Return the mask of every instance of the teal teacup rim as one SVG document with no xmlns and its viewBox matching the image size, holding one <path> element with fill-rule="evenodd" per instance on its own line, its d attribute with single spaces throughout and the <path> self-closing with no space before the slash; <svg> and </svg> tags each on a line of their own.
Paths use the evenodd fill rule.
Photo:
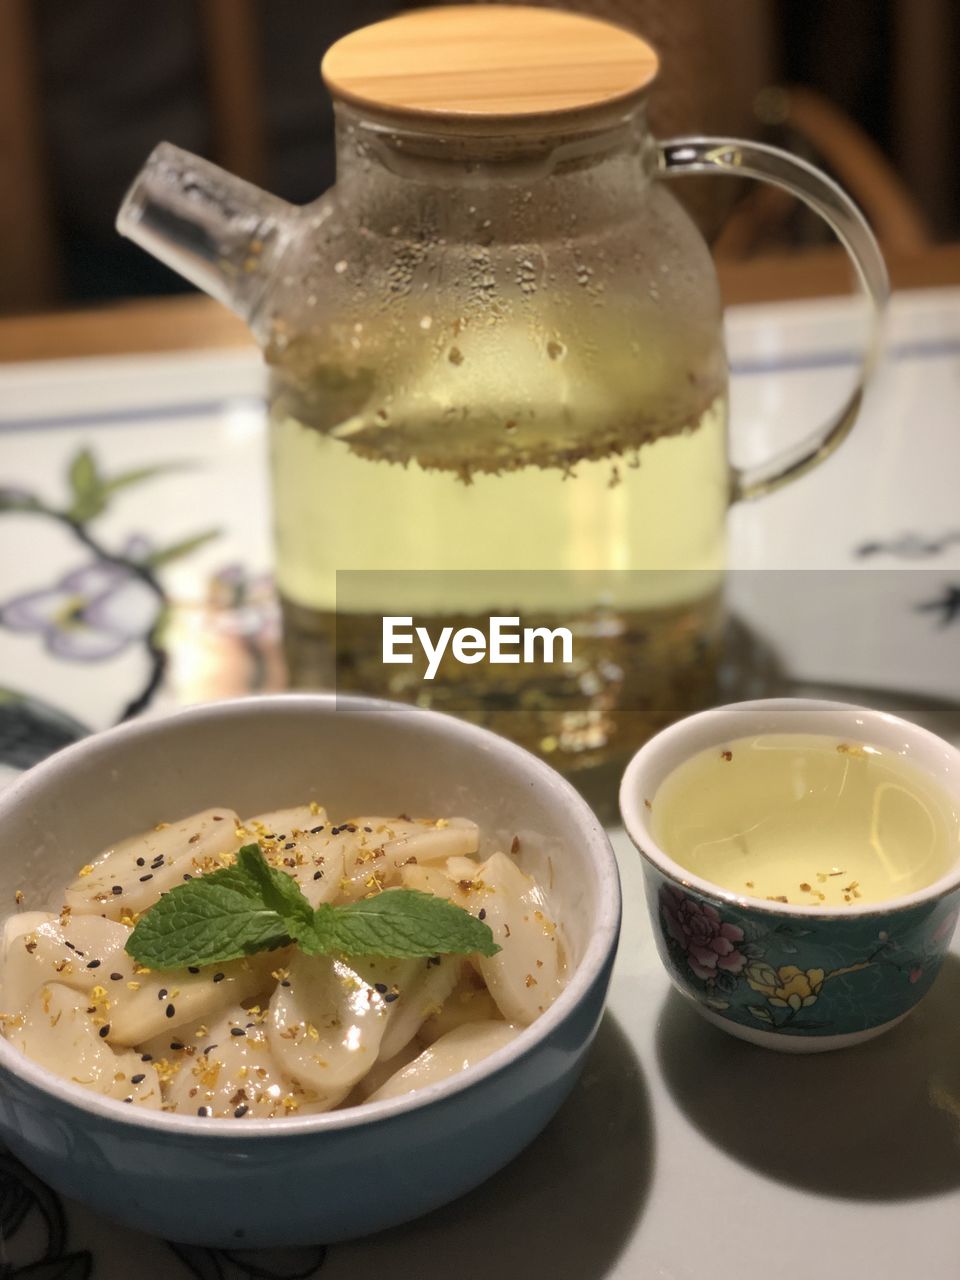
<svg viewBox="0 0 960 1280">
<path fill-rule="evenodd" d="M 817 905 L 787 904 L 735 893 L 699 876 L 675 861 L 659 846 L 650 829 L 648 801 L 652 800 L 661 784 L 679 766 L 700 751 L 740 738 L 769 733 L 809 733 L 848 739 L 896 752 L 939 785 L 960 810 L 960 751 L 939 736 L 901 717 L 853 704 L 806 698 L 782 698 L 746 701 L 713 708 L 682 719 L 656 734 L 633 756 L 624 773 L 618 798 L 625 830 L 639 853 L 669 879 L 712 900 L 774 916 L 844 920 L 854 917 L 887 916 L 943 897 L 960 887 L 960 841 L 951 870 L 922 889 L 878 902 L 849 905 L 842 910 Z"/>
</svg>

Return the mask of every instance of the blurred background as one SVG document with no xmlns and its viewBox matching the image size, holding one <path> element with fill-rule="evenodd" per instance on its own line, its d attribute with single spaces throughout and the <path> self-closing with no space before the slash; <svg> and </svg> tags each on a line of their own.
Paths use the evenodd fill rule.
<svg viewBox="0 0 960 1280">
<path fill-rule="evenodd" d="M 113 231 L 113 219 L 126 186 L 156 141 L 168 139 L 299 203 L 315 198 L 333 181 L 332 110 L 317 71 L 324 50 L 346 31 L 411 7 L 398 0 L 222 0 L 0 0 L 0 313 L 13 314 L 182 291 L 187 285 Z M 661 136 L 698 130 L 746 134 L 784 145 L 831 171 L 864 206 L 889 257 L 903 259 L 960 237 L 960 187 L 954 175 L 953 142 L 960 125 L 960 7 L 955 0 L 580 0 L 560 6 L 608 17 L 645 34 L 660 50 L 664 68 L 651 100 L 652 123 Z M 689 202 L 722 262 L 816 249 L 826 234 L 818 221 L 774 190 L 714 184 L 690 191 Z"/>
</svg>

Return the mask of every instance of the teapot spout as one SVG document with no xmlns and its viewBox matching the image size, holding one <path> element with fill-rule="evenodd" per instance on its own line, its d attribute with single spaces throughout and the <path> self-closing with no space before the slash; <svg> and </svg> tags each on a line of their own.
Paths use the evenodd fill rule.
<svg viewBox="0 0 960 1280">
<path fill-rule="evenodd" d="M 253 320 L 293 233 L 300 210 L 203 159 L 165 142 L 155 148 L 123 201 L 116 220 L 117 230 L 249 322 Z"/>
</svg>

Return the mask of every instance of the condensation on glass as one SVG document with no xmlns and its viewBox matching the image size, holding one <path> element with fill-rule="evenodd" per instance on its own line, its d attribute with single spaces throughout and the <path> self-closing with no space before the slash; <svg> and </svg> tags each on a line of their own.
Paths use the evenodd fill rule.
<svg viewBox="0 0 960 1280">
<path fill-rule="evenodd" d="M 857 389 L 833 420 L 802 442 L 749 474 L 732 470 L 727 453 L 727 372 L 717 280 L 704 240 L 662 179 L 693 172 L 758 177 L 793 192 L 827 218 L 850 253 L 879 317 L 887 291 L 883 264 L 868 227 L 847 196 L 817 170 L 775 149 L 735 140 L 700 138 L 658 143 L 647 129 L 644 100 L 653 52 L 635 36 L 574 15 L 474 6 L 408 15 L 348 37 L 348 53 L 372 32 L 383 49 L 400 39 L 414 66 L 432 57 L 424 25 L 468 12 L 482 47 L 486 21 L 590 25 L 648 60 L 632 92 L 594 93 L 595 101 L 546 104 L 539 68 L 507 67 L 497 84 L 528 85 L 539 110 L 490 111 L 372 101 L 327 74 L 337 100 L 337 184 L 306 208 L 293 207 L 166 143 L 156 149 L 125 201 L 117 225 L 129 236 L 249 321 L 270 368 L 270 430 L 277 574 L 292 683 L 400 697 L 473 716 L 538 751 L 567 772 L 617 763 L 653 729 L 711 700 L 721 636 L 726 513 L 731 500 L 766 492 L 825 458 L 852 426 L 876 351 L 877 325 Z M 521 614 L 526 625 L 570 626 L 576 638 L 573 667 L 443 663 L 435 681 L 423 682 L 421 668 L 382 665 L 380 620 L 385 613 L 412 615 L 424 627 L 485 625 L 491 614 Z M 566 51 L 572 85 L 584 70 L 578 37 Z M 351 588 L 337 609 L 337 572 L 348 570 Z M 492 44 L 479 74 L 497 67 Z"/>
</svg>

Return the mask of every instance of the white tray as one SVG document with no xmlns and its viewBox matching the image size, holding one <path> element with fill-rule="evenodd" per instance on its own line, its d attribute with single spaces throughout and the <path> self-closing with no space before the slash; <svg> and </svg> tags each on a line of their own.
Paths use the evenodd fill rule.
<svg viewBox="0 0 960 1280">
<path fill-rule="evenodd" d="M 636 854 L 614 833 L 624 886 L 624 928 L 606 1019 L 577 1092 L 533 1149 L 472 1196 L 418 1223 L 366 1241 L 271 1258 L 182 1250 L 119 1229 L 53 1196 L 15 1166 L 0 1166 L 0 1223 L 5 1231 L 3 1265 L 46 1263 L 45 1278 L 323 1276 L 331 1280 L 406 1279 L 691 1280 L 956 1280 L 960 1239 L 960 954 L 951 958 L 925 1004 L 891 1035 L 844 1054 L 797 1058 L 751 1048 L 707 1026 L 672 993 L 653 950 Z M 796 487 L 732 515 L 731 605 L 802 690 L 884 703 L 960 740 L 960 721 L 947 704 L 960 702 L 960 612 L 950 615 L 950 592 L 960 590 L 960 382 L 960 290 L 900 296 L 893 307 L 889 366 L 853 439 L 828 466 Z M 214 353 L 0 367 L 0 482 L 62 502 L 65 467 L 81 448 L 91 448 L 110 472 L 162 462 L 189 462 L 193 469 L 122 490 L 92 526 L 103 545 L 117 551 L 133 533 L 165 547 L 215 525 L 222 535 L 161 571 L 178 630 L 169 678 L 147 709 L 155 714 L 190 698 L 275 684 L 276 616 L 262 576 L 270 566 L 260 371 L 252 355 Z M 738 310 L 729 319 L 735 432 L 741 455 L 756 457 L 828 412 L 853 377 L 859 313 L 845 301 Z M 0 629 L 0 686 L 20 693 L 24 739 L 68 730 L 66 715 L 93 729 L 111 723 L 148 680 L 149 656 L 135 636 L 112 657 L 83 663 L 50 653 L 48 634 Z M 54 586 L 91 557 L 68 530 L 37 516 L 0 514 L 0 603 Z"/>
</svg>

